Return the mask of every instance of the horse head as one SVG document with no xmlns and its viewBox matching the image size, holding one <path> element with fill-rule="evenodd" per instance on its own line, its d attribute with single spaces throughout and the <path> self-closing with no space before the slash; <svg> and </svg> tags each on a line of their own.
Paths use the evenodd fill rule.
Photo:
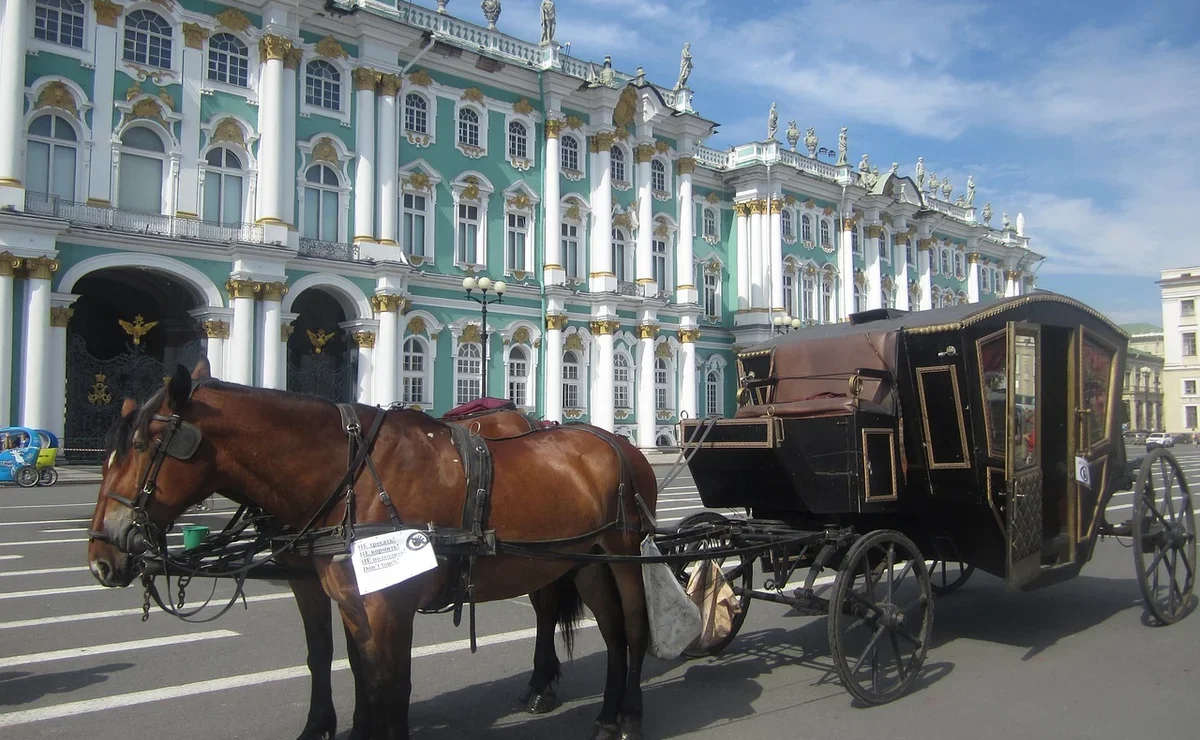
<svg viewBox="0 0 1200 740">
<path fill-rule="evenodd" d="M 198 426 L 188 419 L 196 414 L 192 395 L 198 384 L 212 379 L 208 360 L 202 358 L 191 373 L 179 365 L 171 378 L 141 407 L 135 399 L 125 398 L 120 417 L 108 434 L 98 498 L 89 529 L 88 561 L 91 572 L 103 586 L 124 587 L 132 582 L 139 557 L 148 551 L 165 550 L 165 534 L 187 508 L 208 496 L 215 489 L 209 483 L 214 470 L 211 444 L 206 445 Z"/>
</svg>

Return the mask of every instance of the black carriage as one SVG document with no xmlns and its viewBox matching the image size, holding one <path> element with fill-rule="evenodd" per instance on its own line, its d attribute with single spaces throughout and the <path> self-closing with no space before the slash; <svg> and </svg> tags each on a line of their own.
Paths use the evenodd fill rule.
<svg viewBox="0 0 1200 740">
<path fill-rule="evenodd" d="M 738 353 L 738 408 L 734 418 L 685 420 L 681 425 L 682 445 L 705 507 L 745 509 L 744 519 L 708 512 L 681 522 L 679 550 L 704 547 L 736 561 L 724 567 L 742 606 L 737 628 L 752 598 L 788 604 L 807 614 L 828 614 L 830 645 L 838 675 L 852 695 L 867 703 L 883 703 L 904 694 L 917 676 L 928 647 L 935 594 L 955 590 L 976 568 L 1004 579 L 1010 590 L 1031 590 L 1069 579 L 1089 560 L 1099 536 L 1131 536 L 1145 607 L 1160 624 L 1178 621 L 1192 606 L 1196 548 L 1193 505 L 1183 474 L 1169 452 L 1160 449 L 1139 460 L 1126 460 L 1120 400 L 1127 336 L 1101 314 L 1067 297 L 1048 292 L 1002 300 L 912 313 L 886 308 L 855 314 L 849 322 L 788 333 Z M 1112 494 L 1132 487 L 1135 492 L 1131 520 L 1113 525 L 1104 516 Z M 755 562 L 766 580 L 759 589 L 754 586 Z M 715 654 L 733 635 L 708 649 Z M 820 584 L 833 581 L 827 597 Z"/>
</svg>

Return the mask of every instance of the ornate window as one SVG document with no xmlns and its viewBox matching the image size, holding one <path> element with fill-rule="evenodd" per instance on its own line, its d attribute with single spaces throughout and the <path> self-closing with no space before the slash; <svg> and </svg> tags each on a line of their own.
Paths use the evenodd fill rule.
<svg viewBox="0 0 1200 740">
<path fill-rule="evenodd" d="M 805 269 L 802 279 L 802 318 L 815 323 L 818 317 L 816 313 L 817 303 L 816 290 L 817 292 L 816 277 L 815 270 L 810 273 L 811 267 Z"/>
<path fill-rule="evenodd" d="M 308 168 L 305 176 L 302 236 L 306 238 L 335 242 L 339 241 L 340 227 L 340 180 L 332 167 L 324 164 L 316 164 Z"/>
<path fill-rule="evenodd" d="M 718 239 L 717 216 L 716 209 L 711 207 L 705 207 L 703 210 L 703 237 L 706 239 Z"/>
<path fill-rule="evenodd" d="M 627 277 L 630 270 L 628 264 L 630 256 L 629 246 L 624 231 L 615 227 L 612 231 L 612 258 L 613 268 L 616 278 L 620 282 L 627 281 Z"/>
<path fill-rule="evenodd" d="M 668 286 L 667 260 L 668 260 L 667 240 L 657 238 L 652 241 L 652 276 L 656 283 L 658 293 L 666 292 Z"/>
<path fill-rule="evenodd" d="M 854 228 L 851 232 L 851 240 L 852 252 L 855 258 L 862 259 L 864 258 L 864 253 L 862 249 L 862 240 L 858 229 Z"/>
<path fill-rule="evenodd" d="M 121 150 L 119 166 L 119 181 L 117 206 L 123 210 L 146 213 L 162 214 L 163 208 L 163 196 L 166 173 L 166 159 L 164 142 L 157 133 L 146 127 L 136 126 L 127 129 L 121 137 Z"/>
<path fill-rule="evenodd" d="M 474 343 L 464 343 L 459 345 L 455 368 L 455 404 L 459 406 L 481 397 L 481 372 L 482 368 L 481 345 Z"/>
<path fill-rule="evenodd" d="M 203 182 L 203 196 L 202 219 L 208 222 L 237 225 L 243 221 L 244 187 L 244 172 L 241 160 L 233 151 L 222 147 L 210 149 L 206 156 L 206 167 Z"/>
<path fill-rule="evenodd" d="M 428 134 L 428 104 L 424 96 L 416 93 L 408 93 L 405 97 L 405 131 L 420 134 Z"/>
<path fill-rule="evenodd" d="M 458 115 L 457 141 L 461 145 L 479 148 L 480 144 L 480 133 L 479 114 L 473 109 L 464 107 L 459 110 Z"/>
<path fill-rule="evenodd" d="M 632 393 L 632 379 L 631 364 L 628 356 L 623 352 L 617 352 L 614 356 L 614 387 L 613 406 L 617 409 L 632 409 L 631 403 Z"/>
<path fill-rule="evenodd" d="M 892 260 L 892 250 L 889 242 L 890 236 L 887 232 L 881 232 L 878 238 L 878 251 L 879 259 L 884 262 L 890 264 Z"/>
<path fill-rule="evenodd" d="M 456 261 L 465 264 L 474 264 L 476 260 L 480 225 L 479 207 L 473 204 L 461 203 L 458 206 L 456 249 Z"/>
<path fill-rule="evenodd" d="M 831 226 L 829 221 L 822 219 L 820 222 L 820 245 L 823 247 L 828 247 L 832 245 L 831 232 Z"/>
<path fill-rule="evenodd" d="M 526 407 L 530 405 L 528 401 L 529 373 L 529 361 L 525 348 L 518 346 L 514 346 L 510 349 L 508 363 L 508 399 L 520 407 Z"/>
<path fill-rule="evenodd" d="M 951 256 L 951 250 L 947 248 L 942 248 L 940 251 L 940 270 L 941 274 L 948 277 L 953 275 Z"/>
<path fill-rule="evenodd" d="M 574 172 L 581 172 L 580 161 L 580 146 L 579 141 L 575 136 L 566 135 L 561 137 L 560 142 L 560 165 L 563 170 Z"/>
<path fill-rule="evenodd" d="M 906 245 L 905 251 L 906 261 L 909 266 L 915 266 L 917 263 L 915 248 L 913 244 L 913 238 L 910 236 Z"/>
<path fill-rule="evenodd" d="M 54 195 L 69 201 L 75 200 L 78 150 L 76 131 L 65 118 L 50 114 L 40 116 L 32 121 L 29 127 L 26 160 L 26 187 L 29 191 Z"/>
<path fill-rule="evenodd" d="M 823 270 L 821 284 L 821 313 L 820 320 L 827 322 L 832 322 L 836 320 L 836 314 L 834 310 L 834 290 L 836 278 L 833 273 Z"/>
<path fill-rule="evenodd" d="M 719 286 L 719 274 L 705 271 L 703 275 L 703 296 L 705 316 L 715 319 L 720 317 Z"/>
<path fill-rule="evenodd" d="M 413 337 L 405 340 L 402 350 L 401 378 L 402 384 L 402 402 L 407 403 L 414 403 L 421 404 L 431 402 L 428 397 L 427 370 L 429 365 L 426 351 L 423 340 Z"/>
<path fill-rule="evenodd" d="M 610 150 L 611 168 L 611 179 L 616 182 L 626 182 L 626 166 L 624 150 L 617 145 L 613 145 Z"/>
<path fill-rule="evenodd" d="M 528 218 L 525 214 L 513 213 L 507 213 L 506 245 L 506 271 L 529 271 L 527 256 L 528 232 Z"/>
<path fill-rule="evenodd" d="M 795 300 L 795 276 L 794 267 L 785 267 L 782 277 L 783 285 L 783 307 L 788 315 L 793 316 L 797 315 L 795 309 L 796 305 Z"/>
<path fill-rule="evenodd" d="M 673 408 L 671 400 L 670 368 L 666 358 L 655 358 L 654 369 L 655 395 L 655 409 L 660 411 Z"/>
<path fill-rule="evenodd" d="M 794 230 L 793 211 L 789 208 L 784 208 L 781 212 L 781 235 L 784 240 L 794 240 Z"/>
<path fill-rule="evenodd" d="M 563 352 L 562 375 L 562 400 L 564 408 L 580 408 L 580 400 L 581 396 L 580 389 L 581 384 L 580 365 L 579 357 L 575 351 L 570 350 Z"/>
<path fill-rule="evenodd" d="M 561 225 L 561 249 L 566 277 L 572 279 L 581 279 L 583 275 L 579 231 L 579 224 L 564 221 Z"/>
<path fill-rule="evenodd" d="M 510 121 L 508 128 L 508 152 L 510 157 L 521 159 L 528 159 L 528 129 L 525 123 L 521 121 Z"/>
<path fill-rule="evenodd" d="M 401 239 L 401 247 L 407 255 L 424 257 L 428 256 L 426 248 L 426 224 L 428 203 L 427 196 L 415 193 L 404 193 L 402 197 L 402 209 L 403 217 Z"/>
<path fill-rule="evenodd" d="M 333 111 L 341 112 L 341 73 L 329 62 L 322 60 L 313 60 L 306 65 L 306 76 L 305 85 L 306 93 L 305 102 L 309 105 Z"/>
<path fill-rule="evenodd" d="M 721 389 L 722 383 L 719 371 L 715 368 L 707 372 L 705 378 L 705 411 L 707 416 L 714 416 L 722 414 L 723 410 L 721 400 Z"/>
<path fill-rule="evenodd" d="M 86 11 L 83 3 L 78 0 L 37 0 L 34 15 L 34 35 L 36 39 L 80 49 L 84 48 L 84 35 Z"/>
<path fill-rule="evenodd" d="M 159 15 L 146 9 L 139 9 L 131 12 L 125 17 L 124 33 L 123 60 L 169 70 L 172 65 L 172 39 L 173 33 L 171 25 Z"/>
<path fill-rule="evenodd" d="M 812 220 L 808 214 L 804 214 L 801 218 L 801 239 L 805 242 L 811 243 L 813 241 Z"/>
<path fill-rule="evenodd" d="M 963 279 L 965 276 L 965 260 L 964 255 L 961 251 L 955 250 L 953 254 L 954 268 L 954 275 L 959 279 Z"/>
<path fill-rule="evenodd" d="M 863 287 L 855 280 L 853 299 L 853 309 L 855 313 L 861 312 L 864 308 L 865 296 L 863 292 Z"/>
<path fill-rule="evenodd" d="M 983 294 L 989 294 L 992 292 L 991 277 L 991 269 L 985 265 L 979 270 L 980 282 L 980 289 Z"/>
<path fill-rule="evenodd" d="M 658 159 L 651 160 L 651 190 L 662 193 L 667 192 L 667 188 L 666 169 L 664 163 Z"/>
<path fill-rule="evenodd" d="M 249 49 L 238 37 L 228 33 L 218 33 L 209 38 L 208 65 L 208 79 L 240 87 L 249 87 Z"/>
</svg>

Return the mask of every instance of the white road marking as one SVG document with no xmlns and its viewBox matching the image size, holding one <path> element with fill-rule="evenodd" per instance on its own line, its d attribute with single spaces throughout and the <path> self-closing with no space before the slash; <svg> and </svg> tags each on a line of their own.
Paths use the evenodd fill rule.
<svg viewBox="0 0 1200 740">
<path fill-rule="evenodd" d="M 15 571 L 0 571 L 0 577 L 9 577 L 56 574 L 61 573 L 88 572 L 89 568 L 85 566 L 76 566 L 72 567 L 49 568 Z"/>
<path fill-rule="evenodd" d="M 308 666 L 301 665 L 282 669 L 246 674 L 153 689 L 114 696 L 71 702 L 26 710 L 0 714 L 0 727 L 9 727 L 114 709 L 259 685 L 309 676 Z M 412 658 L 427 657 L 469 649 L 471 641 L 464 639 L 426 646 L 413 647 Z M 536 627 L 511 632 L 480 636 L 477 641 L 479 646 L 495 645 L 533 638 L 537 633 Z M 346 671 L 349 666 L 347 659 L 334 661 L 330 671 Z M 580 621 L 579 629 L 593 628 L 597 623 L 589 619 Z"/>
<path fill-rule="evenodd" d="M 39 627 L 49 625 L 139 615 L 143 612 L 141 607 L 133 608 L 54 616 L 5 622 L 0 622 L 0 631 L 30 627 Z M 282 593 L 272 593 L 246 597 L 246 602 L 251 603 L 265 602 L 292 598 L 291 591 Z M 151 614 L 158 612 L 157 608 L 152 608 Z"/>
<path fill-rule="evenodd" d="M 78 518 L 58 519 L 50 520 L 20 521 L 0 522 L 0 527 L 6 527 L 26 525 L 51 525 L 55 524 L 90 523 L 91 518 Z M 201 512 L 184 514 L 181 518 L 188 517 L 213 517 L 231 515 L 233 511 L 226 512 Z"/>
<path fill-rule="evenodd" d="M 10 600 L 14 599 L 68 594 L 106 589 L 106 587 L 97 583 L 83 586 L 77 586 L 43 589 L 18 591 L 12 592 L 0 592 L 0 600 Z"/>
<path fill-rule="evenodd" d="M 95 507 L 97 501 L 90 501 L 88 502 L 57 504 L 18 505 L 0 506 L 0 510 L 36 509 L 49 508 L 59 508 L 87 506 Z"/>
<path fill-rule="evenodd" d="M 24 558 L 24 555 L 0 555 L 0 560 L 16 560 Z"/>
<path fill-rule="evenodd" d="M 86 543 L 88 538 L 66 538 L 64 539 L 36 540 L 26 541 L 0 542 L 0 547 L 30 546 L 37 545 L 71 543 Z"/>
<path fill-rule="evenodd" d="M 0 658 L 0 668 L 6 668 L 83 657 L 165 646 L 171 646 L 237 636 L 241 633 L 227 630 L 212 630 L 214 631 L 185 634 L 102 645 L 91 646 Z"/>
</svg>

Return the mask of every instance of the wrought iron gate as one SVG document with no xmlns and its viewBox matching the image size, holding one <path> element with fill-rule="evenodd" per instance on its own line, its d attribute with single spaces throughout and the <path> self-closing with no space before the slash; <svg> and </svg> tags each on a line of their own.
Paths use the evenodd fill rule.
<svg viewBox="0 0 1200 740">
<path fill-rule="evenodd" d="M 169 371 L 162 362 L 147 354 L 137 344 L 130 350 L 105 361 L 94 357 L 88 350 L 86 340 L 81 335 L 71 334 L 68 344 L 66 413 L 63 447 L 72 458 L 99 457 L 103 452 L 104 435 L 118 418 L 123 399 L 128 396 L 143 402 L 161 386 Z M 196 339 L 181 347 L 171 349 L 178 363 L 191 368 L 205 352 L 200 340 Z"/>
<path fill-rule="evenodd" d="M 355 389 L 357 378 L 357 363 L 353 360 L 357 352 L 347 351 L 344 357 L 322 354 L 302 354 L 297 361 L 289 358 L 287 370 L 287 390 L 321 397 L 337 403 L 349 403 L 357 400 Z"/>
</svg>

